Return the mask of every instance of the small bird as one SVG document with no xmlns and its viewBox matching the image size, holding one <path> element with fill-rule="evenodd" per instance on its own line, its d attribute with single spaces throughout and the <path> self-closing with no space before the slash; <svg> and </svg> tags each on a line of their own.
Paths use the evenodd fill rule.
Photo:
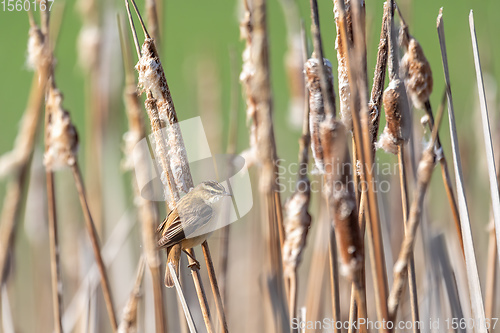
<svg viewBox="0 0 500 333">
<path fill-rule="evenodd" d="M 199 268 L 199 264 L 186 250 L 203 243 L 211 234 L 215 229 L 214 221 L 217 214 L 216 203 L 226 196 L 231 196 L 221 184 L 215 181 L 203 181 L 178 201 L 176 208 L 172 209 L 156 231 L 161 235 L 157 244 L 159 248 L 166 248 L 168 257 L 167 263 L 171 262 L 174 266 L 177 276 L 179 271 L 180 250 L 184 251 L 194 262 Z M 170 288 L 175 286 L 167 266 L 165 274 L 165 285 Z"/>
</svg>

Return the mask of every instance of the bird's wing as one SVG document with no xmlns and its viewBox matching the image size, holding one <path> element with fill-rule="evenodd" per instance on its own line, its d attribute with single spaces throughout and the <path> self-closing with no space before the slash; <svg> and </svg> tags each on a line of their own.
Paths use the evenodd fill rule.
<svg viewBox="0 0 500 333">
<path fill-rule="evenodd" d="M 176 244 L 179 243 L 186 238 L 186 234 L 190 235 L 200 228 L 204 227 L 211 219 L 213 214 L 212 208 L 204 203 L 200 204 L 196 204 L 189 208 L 189 211 L 184 212 L 180 217 L 176 209 L 173 209 L 158 229 L 162 235 L 158 242 L 158 246 L 167 248 Z M 190 217 L 186 219 L 187 215 Z"/>
</svg>

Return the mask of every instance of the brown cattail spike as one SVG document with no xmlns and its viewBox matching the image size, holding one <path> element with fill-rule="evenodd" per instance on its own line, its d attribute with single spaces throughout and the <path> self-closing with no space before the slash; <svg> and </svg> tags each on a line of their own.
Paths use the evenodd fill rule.
<svg viewBox="0 0 500 333">
<path fill-rule="evenodd" d="M 408 113 L 408 103 L 404 83 L 397 79 L 390 82 L 383 95 L 383 101 L 386 117 L 386 125 L 382 134 L 377 144 L 377 148 L 381 148 L 390 153 L 397 154 L 397 146 L 408 140 L 410 135 L 410 121 Z"/>
<path fill-rule="evenodd" d="M 433 88 L 433 79 L 430 65 L 425 56 L 422 48 L 418 41 L 408 33 L 407 25 L 403 24 L 400 30 L 400 45 L 404 48 L 405 52 L 401 61 L 400 70 L 400 75 L 404 80 L 408 92 L 414 106 L 420 109 L 425 109 L 425 104 L 428 100 Z"/>
<path fill-rule="evenodd" d="M 313 53 L 313 57 L 308 60 L 305 65 L 305 72 L 309 94 L 310 118 L 311 147 L 317 170 L 321 173 L 324 173 L 323 149 L 322 146 L 319 132 L 320 124 L 325 118 L 324 102 L 321 87 L 319 73 L 319 63 Z M 328 59 L 324 59 L 324 65 L 327 70 L 328 75 L 327 79 L 333 81 L 332 70 L 332 66 Z"/>
<path fill-rule="evenodd" d="M 46 105 L 47 120 L 46 139 L 46 148 L 44 158 L 44 163 L 48 170 L 54 170 L 62 168 L 66 166 L 73 166 L 76 162 L 78 146 L 78 137 L 77 132 L 71 121 L 69 113 L 62 108 L 62 103 L 63 97 L 58 89 L 51 87 L 49 90 Z"/>
<path fill-rule="evenodd" d="M 352 279 L 357 282 L 359 269 L 361 269 L 363 262 L 363 248 L 361 234 L 359 228 L 356 198 L 352 178 L 352 171 L 346 139 L 346 130 L 344 125 L 340 121 L 333 119 L 327 119 L 321 124 L 320 131 L 320 135 L 324 148 L 326 184 L 324 192 L 332 209 L 334 216 L 333 221 L 335 228 L 338 247 L 342 261 L 344 273 Z"/>
<path fill-rule="evenodd" d="M 283 257 L 284 273 L 285 277 L 291 276 L 301 262 L 302 253 L 305 246 L 307 234 L 311 223 L 311 217 L 308 211 L 310 196 L 310 184 L 307 178 L 297 182 L 297 189 L 286 203 L 284 208 L 285 214 L 284 224 L 286 237 L 283 247 Z"/>
</svg>

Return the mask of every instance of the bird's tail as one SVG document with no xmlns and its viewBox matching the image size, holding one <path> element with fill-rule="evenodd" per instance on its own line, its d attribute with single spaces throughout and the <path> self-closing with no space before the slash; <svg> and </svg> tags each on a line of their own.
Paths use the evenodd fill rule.
<svg viewBox="0 0 500 333">
<path fill-rule="evenodd" d="M 167 250 L 167 266 L 165 272 L 165 278 L 164 282 L 166 287 L 171 288 L 174 286 L 174 278 L 171 276 L 169 267 L 168 266 L 170 262 L 174 267 L 177 278 L 179 278 L 179 271 L 181 252 L 181 248 L 180 244 L 176 244 Z"/>
</svg>

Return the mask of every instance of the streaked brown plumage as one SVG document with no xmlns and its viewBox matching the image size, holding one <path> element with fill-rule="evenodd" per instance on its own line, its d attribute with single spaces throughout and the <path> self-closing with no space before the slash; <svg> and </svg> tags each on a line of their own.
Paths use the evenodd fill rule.
<svg viewBox="0 0 500 333">
<path fill-rule="evenodd" d="M 168 255 L 167 264 L 172 263 L 178 276 L 181 250 L 184 251 L 200 244 L 210 236 L 214 229 L 212 223 L 215 213 L 213 205 L 225 196 L 230 195 L 219 182 L 211 181 L 206 181 L 201 183 L 179 200 L 176 207 L 169 213 L 162 223 L 158 226 L 157 231 L 160 235 L 158 242 L 158 246 L 167 250 Z M 165 284 L 168 288 L 174 285 L 167 266 L 165 274 Z"/>
</svg>

